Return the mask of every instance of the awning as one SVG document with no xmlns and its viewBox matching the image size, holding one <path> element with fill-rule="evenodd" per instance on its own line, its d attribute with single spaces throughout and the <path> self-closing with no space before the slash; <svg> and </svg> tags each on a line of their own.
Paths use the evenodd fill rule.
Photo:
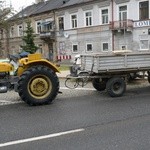
<svg viewBox="0 0 150 150">
<path fill-rule="evenodd" d="M 45 25 L 52 24 L 54 22 L 52 21 L 46 21 L 48 22 L 43 22 L 40 24 Z"/>
</svg>

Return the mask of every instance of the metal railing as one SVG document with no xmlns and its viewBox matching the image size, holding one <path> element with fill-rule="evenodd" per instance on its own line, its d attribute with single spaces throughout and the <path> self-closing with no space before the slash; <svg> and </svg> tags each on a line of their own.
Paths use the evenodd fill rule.
<svg viewBox="0 0 150 150">
<path fill-rule="evenodd" d="M 110 22 L 110 28 L 111 30 L 115 30 L 124 29 L 133 28 L 133 20 L 131 20 L 127 19 L 127 20 L 118 21 Z"/>
<path fill-rule="evenodd" d="M 41 31 L 40 34 L 41 39 L 42 38 L 46 38 L 46 37 L 50 38 L 54 38 L 55 34 L 55 32 L 53 31 Z"/>
</svg>

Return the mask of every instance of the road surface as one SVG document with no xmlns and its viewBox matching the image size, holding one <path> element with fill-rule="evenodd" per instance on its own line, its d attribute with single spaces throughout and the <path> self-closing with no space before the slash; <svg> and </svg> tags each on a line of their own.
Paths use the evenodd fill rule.
<svg viewBox="0 0 150 150">
<path fill-rule="evenodd" d="M 133 86 L 134 85 L 130 84 L 124 96 L 119 98 L 112 98 L 108 96 L 106 92 L 96 92 L 90 85 L 83 88 L 84 89 L 79 88 L 76 90 L 70 90 L 63 87 L 61 90 L 63 94 L 58 95 L 52 105 L 41 106 L 35 107 L 31 107 L 20 101 L 18 95 L 10 92 L 3 96 L 3 100 L 7 100 L 11 99 L 12 103 L 6 103 L 0 106 L 0 149 L 5 150 L 25 150 L 29 149 L 48 150 L 115 150 L 150 150 L 150 100 L 150 89 L 149 84 L 143 82 Z"/>
</svg>

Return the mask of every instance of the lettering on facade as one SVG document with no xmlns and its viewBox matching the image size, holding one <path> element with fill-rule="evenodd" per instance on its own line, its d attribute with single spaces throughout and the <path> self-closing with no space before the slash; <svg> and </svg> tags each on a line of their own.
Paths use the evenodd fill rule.
<svg viewBox="0 0 150 150">
<path fill-rule="evenodd" d="M 134 26 L 135 28 L 142 27 L 150 26 L 150 20 L 145 20 L 147 21 L 142 21 L 134 22 Z"/>
</svg>

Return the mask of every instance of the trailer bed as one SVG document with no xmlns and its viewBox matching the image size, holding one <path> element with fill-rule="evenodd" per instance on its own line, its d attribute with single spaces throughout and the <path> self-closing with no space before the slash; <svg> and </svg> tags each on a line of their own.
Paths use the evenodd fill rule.
<svg viewBox="0 0 150 150">
<path fill-rule="evenodd" d="M 150 70 L 150 52 L 142 53 L 144 52 L 134 53 L 127 53 L 121 52 L 123 53 L 118 52 L 120 53 L 103 54 L 95 54 L 85 55 L 81 55 L 81 70 L 90 72 L 89 71 L 97 73 L 108 73 L 125 72 L 131 72 L 142 71 L 146 71 Z"/>
</svg>

